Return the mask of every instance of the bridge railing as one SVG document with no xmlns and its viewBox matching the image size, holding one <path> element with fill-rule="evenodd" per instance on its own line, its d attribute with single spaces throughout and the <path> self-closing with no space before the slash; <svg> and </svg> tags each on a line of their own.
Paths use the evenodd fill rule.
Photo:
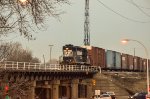
<svg viewBox="0 0 150 99">
<path fill-rule="evenodd" d="M 93 66 L 79 65 L 68 65 L 52 64 L 47 64 L 37 63 L 25 62 L 21 62 L 7 61 L 3 61 L 5 62 L 0 62 L 0 69 L 3 70 L 1 69 L 8 70 L 15 70 L 20 71 L 18 70 L 25 71 L 67 71 L 71 72 L 69 71 L 76 72 L 74 71 L 86 72 L 84 71 L 93 72 L 101 70 L 99 69 L 101 68 L 97 66 Z"/>
</svg>

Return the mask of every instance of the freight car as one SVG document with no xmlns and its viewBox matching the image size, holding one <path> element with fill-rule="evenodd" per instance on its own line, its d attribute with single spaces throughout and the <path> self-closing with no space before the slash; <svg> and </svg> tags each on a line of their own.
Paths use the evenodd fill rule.
<svg viewBox="0 0 150 99">
<path fill-rule="evenodd" d="M 104 69 L 105 67 L 106 69 L 105 65 L 106 67 L 106 62 L 105 49 L 97 47 L 91 46 L 88 50 L 88 55 L 90 60 L 90 64 L 93 66 L 99 66 Z"/>
<path fill-rule="evenodd" d="M 90 64 L 94 66 L 100 66 L 102 70 L 119 71 L 132 71 L 139 72 L 146 71 L 146 63 L 147 65 L 146 59 L 136 56 L 131 55 L 124 53 L 119 52 L 111 50 L 107 50 L 102 48 L 96 47 L 91 46 L 91 48 L 92 49 L 88 50 L 88 54 L 90 58 L 90 62 L 91 62 Z M 150 60 L 149 61 L 150 63 Z"/>
<path fill-rule="evenodd" d="M 121 53 L 119 52 L 114 51 L 110 50 L 107 50 L 106 53 L 106 68 L 110 70 L 121 70 Z"/>
<path fill-rule="evenodd" d="M 71 45 L 72 44 L 68 44 L 64 46 L 63 47 L 63 57 L 61 64 L 76 65 L 87 65 L 96 66 L 100 66 L 102 70 L 119 71 L 132 71 L 139 72 L 146 71 L 147 62 L 146 59 L 136 56 L 131 55 L 124 53 L 119 52 L 111 50 L 107 50 L 102 48 L 92 46 L 91 45 L 89 49 L 83 47 Z M 150 64 L 150 59 L 149 61 L 149 66 Z"/>
<path fill-rule="evenodd" d="M 61 64 L 76 65 L 89 65 L 90 64 L 88 56 L 88 52 L 87 49 L 79 46 L 75 46 L 70 44 L 66 44 L 68 45 L 63 46 L 63 62 L 62 60 Z"/>
</svg>

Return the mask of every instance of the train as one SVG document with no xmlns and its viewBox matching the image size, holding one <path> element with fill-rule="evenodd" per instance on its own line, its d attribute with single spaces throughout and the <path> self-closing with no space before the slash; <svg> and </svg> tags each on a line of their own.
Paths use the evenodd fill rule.
<svg viewBox="0 0 150 99">
<path fill-rule="evenodd" d="M 65 46 L 64 44 L 62 51 L 63 49 L 63 58 L 61 64 L 78 65 L 96 66 L 100 66 L 102 70 L 106 70 L 121 71 L 138 71 L 143 72 L 141 71 L 146 71 L 147 63 L 147 59 L 141 57 L 128 54 L 115 51 L 102 48 L 98 47 L 91 46 L 87 48 L 88 47 L 75 46 L 71 44 L 66 44 Z M 150 65 L 150 60 L 148 60 L 148 61 Z"/>
</svg>

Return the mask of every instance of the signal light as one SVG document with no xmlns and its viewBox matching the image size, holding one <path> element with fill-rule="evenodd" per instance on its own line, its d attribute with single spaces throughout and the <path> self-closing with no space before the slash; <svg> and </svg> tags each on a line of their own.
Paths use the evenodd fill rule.
<svg viewBox="0 0 150 99">
<path fill-rule="evenodd" d="M 96 83 L 96 80 L 92 80 L 92 83 L 95 87 Z"/>
<path fill-rule="evenodd" d="M 4 93 L 5 95 L 8 94 L 9 86 L 7 84 L 4 89 Z"/>
<path fill-rule="evenodd" d="M 5 91 L 8 91 L 9 89 L 9 87 L 7 86 L 5 86 Z"/>
</svg>

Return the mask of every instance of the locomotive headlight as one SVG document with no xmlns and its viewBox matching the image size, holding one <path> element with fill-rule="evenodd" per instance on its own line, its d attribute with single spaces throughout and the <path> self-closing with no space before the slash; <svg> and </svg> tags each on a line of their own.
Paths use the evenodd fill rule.
<svg viewBox="0 0 150 99">
<path fill-rule="evenodd" d="M 65 49 L 68 50 L 68 48 Z"/>
<path fill-rule="evenodd" d="M 64 56 L 69 57 L 67 56 L 72 56 L 73 55 L 72 50 L 67 49 L 67 51 L 65 48 L 64 52 Z"/>
</svg>

